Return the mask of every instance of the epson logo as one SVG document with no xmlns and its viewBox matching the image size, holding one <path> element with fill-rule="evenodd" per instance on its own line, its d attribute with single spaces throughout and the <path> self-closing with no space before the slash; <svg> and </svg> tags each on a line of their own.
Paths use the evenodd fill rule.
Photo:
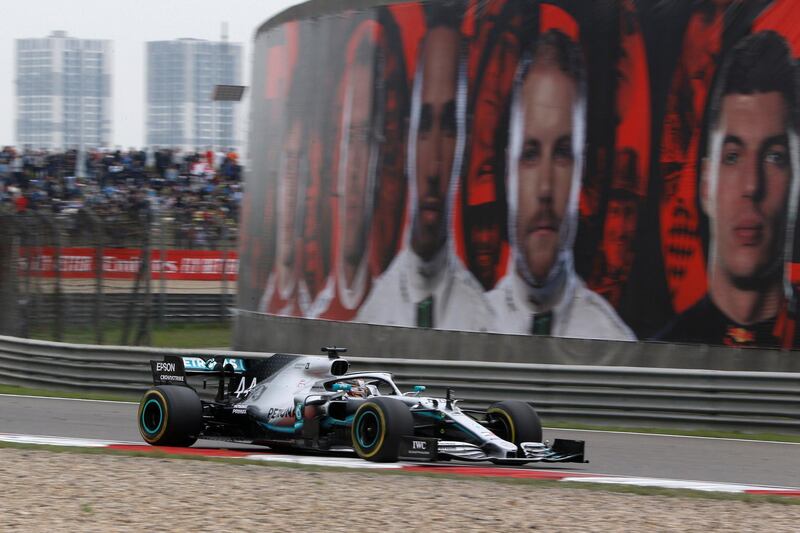
<svg viewBox="0 0 800 533">
<path fill-rule="evenodd" d="M 174 373 L 176 370 L 176 363 L 168 362 L 156 362 L 156 372 L 169 372 Z"/>
<path fill-rule="evenodd" d="M 415 450 L 427 450 L 427 442 L 414 440 L 413 442 L 412 440 L 412 449 Z"/>
</svg>

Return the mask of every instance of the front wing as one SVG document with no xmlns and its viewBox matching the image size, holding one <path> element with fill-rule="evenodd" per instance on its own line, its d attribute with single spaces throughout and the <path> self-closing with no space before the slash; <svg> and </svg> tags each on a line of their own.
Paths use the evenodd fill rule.
<svg viewBox="0 0 800 533">
<path fill-rule="evenodd" d="M 401 442 L 399 455 L 401 459 L 425 460 L 430 461 L 454 459 L 459 460 L 480 462 L 487 461 L 498 464 L 524 464 L 532 462 L 571 462 L 584 463 L 588 462 L 585 458 L 585 441 L 579 440 L 555 439 L 550 447 L 547 443 L 529 442 L 521 443 L 520 447 L 524 457 L 500 458 L 487 455 L 478 445 L 457 441 L 448 441 L 432 438 L 410 437 L 404 437 Z"/>
</svg>

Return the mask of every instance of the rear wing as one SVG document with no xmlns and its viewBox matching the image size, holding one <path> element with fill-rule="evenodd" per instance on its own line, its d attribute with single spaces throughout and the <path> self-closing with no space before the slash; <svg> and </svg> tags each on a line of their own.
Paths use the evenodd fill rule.
<svg viewBox="0 0 800 533">
<path fill-rule="evenodd" d="M 236 393 L 238 389 L 244 386 L 246 366 L 244 359 L 219 356 L 206 359 L 190 356 L 186 357 L 166 355 L 162 361 L 150 361 L 154 385 L 176 385 L 192 387 L 187 381 L 187 377 L 198 376 L 218 378 L 216 400 L 221 401 L 228 395 Z M 207 386 L 204 378 L 203 383 L 203 390 Z M 228 377 L 227 391 L 224 383 Z"/>
<path fill-rule="evenodd" d="M 181 357 L 185 368 L 189 374 L 206 374 L 210 372 L 220 372 L 224 368 L 226 372 L 245 373 L 245 360 L 240 358 L 232 358 L 220 356 L 210 358 L 206 359 L 198 357 Z"/>
<path fill-rule="evenodd" d="M 174 356 L 165 356 L 163 361 L 150 361 L 153 380 L 155 385 L 170 384 L 186 384 L 186 376 L 185 367 L 182 358 Z"/>
<path fill-rule="evenodd" d="M 165 355 L 162 361 L 151 361 L 152 377 L 155 385 L 176 385 L 192 387 L 186 378 L 199 375 L 202 379 L 205 390 L 208 378 L 218 379 L 217 402 L 232 396 L 240 397 L 249 393 L 257 383 L 270 377 L 290 366 L 298 369 L 310 378 L 323 378 L 345 374 L 349 366 L 346 360 L 339 358 L 338 354 L 343 348 L 326 348 L 330 357 L 277 353 L 240 354 L 246 357 L 234 357 L 223 354 L 212 356 L 191 356 Z"/>
<path fill-rule="evenodd" d="M 207 359 L 203 359 L 199 357 L 183 357 L 167 355 L 162 361 L 150 361 L 154 385 L 171 384 L 186 384 L 186 377 L 194 375 L 216 376 L 225 377 L 238 374 L 243 374 L 245 370 L 245 363 L 243 359 L 218 356 Z"/>
</svg>

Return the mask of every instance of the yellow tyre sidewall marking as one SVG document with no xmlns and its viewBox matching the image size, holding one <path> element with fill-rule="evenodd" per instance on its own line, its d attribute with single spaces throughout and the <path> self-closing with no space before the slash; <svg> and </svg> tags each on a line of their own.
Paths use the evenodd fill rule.
<svg viewBox="0 0 800 533">
<path fill-rule="evenodd" d="M 167 402 L 165 396 L 160 391 L 154 390 L 149 392 L 140 403 L 138 415 L 138 418 L 140 426 L 140 433 L 146 442 L 153 444 L 154 443 L 161 439 L 166 430 L 169 416 L 169 410 L 167 406 Z M 154 436 L 148 437 L 142 429 L 141 426 L 141 419 L 144 406 L 152 396 L 157 396 L 160 400 L 163 411 L 163 418 L 161 430 Z"/>
<path fill-rule="evenodd" d="M 487 411 L 487 413 L 495 413 L 499 414 L 505 418 L 508 424 L 509 428 L 511 432 L 510 438 L 510 442 L 516 444 L 515 440 L 516 438 L 516 431 L 513 420 L 510 414 L 504 410 L 499 408 L 492 408 Z"/>
<path fill-rule="evenodd" d="M 354 418 L 355 422 L 351 428 L 351 440 L 354 446 L 363 458 L 370 458 L 377 454 L 381 450 L 386 434 L 386 425 L 383 411 L 378 404 L 372 403 L 365 403 L 360 406 Z M 372 411 L 378 415 L 381 430 L 379 438 L 372 452 L 368 453 L 364 451 L 359 444 L 356 433 L 356 429 L 361 413 L 366 408 L 371 408 Z"/>
</svg>

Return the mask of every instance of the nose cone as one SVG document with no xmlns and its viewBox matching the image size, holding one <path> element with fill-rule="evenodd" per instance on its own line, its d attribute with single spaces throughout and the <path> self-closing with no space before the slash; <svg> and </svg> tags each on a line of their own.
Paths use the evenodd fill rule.
<svg viewBox="0 0 800 533">
<path fill-rule="evenodd" d="M 484 445 L 484 451 L 488 456 L 498 458 L 512 458 L 517 456 L 518 448 L 515 444 L 504 440 L 497 437 Z"/>
</svg>

